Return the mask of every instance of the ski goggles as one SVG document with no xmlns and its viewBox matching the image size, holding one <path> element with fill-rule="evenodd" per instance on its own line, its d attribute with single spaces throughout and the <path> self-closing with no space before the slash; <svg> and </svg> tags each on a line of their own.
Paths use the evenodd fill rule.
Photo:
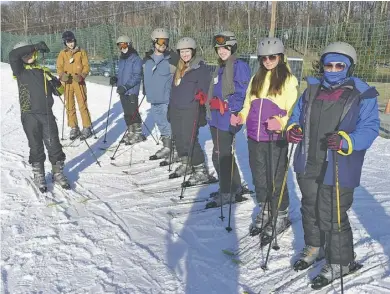
<svg viewBox="0 0 390 294">
<path fill-rule="evenodd" d="M 169 39 L 165 38 L 157 38 L 155 41 L 155 43 L 161 46 L 163 45 L 168 46 L 169 42 Z"/>
<path fill-rule="evenodd" d="M 268 60 L 271 62 L 273 62 L 277 60 L 278 55 L 269 55 L 265 56 L 259 56 L 259 58 L 262 62 L 266 62 Z"/>
<path fill-rule="evenodd" d="M 219 45 L 221 46 L 226 45 L 228 41 L 235 40 L 237 39 L 234 37 L 227 36 L 221 35 L 215 35 L 213 41 L 214 39 L 214 47 L 215 45 Z"/>
<path fill-rule="evenodd" d="M 329 62 L 331 63 L 324 64 L 324 71 L 330 72 L 333 69 L 335 69 L 336 72 L 339 72 L 344 70 L 346 66 L 346 64 L 342 62 Z"/>
<path fill-rule="evenodd" d="M 120 42 L 122 43 L 117 43 L 118 48 L 121 49 L 125 49 L 129 47 L 128 43 L 124 42 Z"/>
</svg>

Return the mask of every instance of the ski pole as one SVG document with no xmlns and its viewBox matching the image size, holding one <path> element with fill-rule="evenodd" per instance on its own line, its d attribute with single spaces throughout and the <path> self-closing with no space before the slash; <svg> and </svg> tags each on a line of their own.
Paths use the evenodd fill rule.
<svg viewBox="0 0 390 294">
<path fill-rule="evenodd" d="M 274 189 L 273 168 L 273 150 L 272 152 L 273 132 L 271 131 L 267 133 L 269 134 L 268 150 L 268 169 L 267 174 L 268 174 L 267 195 L 267 200 L 269 203 L 269 209 L 270 207 L 271 211 L 272 212 L 268 211 L 268 216 L 271 216 L 271 221 L 272 223 L 272 218 L 275 214 L 274 212 L 274 208 L 273 199 Z M 268 269 L 267 268 L 267 265 L 269 253 L 270 250 L 268 250 L 265 264 L 264 264 L 260 267 L 264 270 Z"/>
<path fill-rule="evenodd" d="M 122 143 L 124 138 L 128 132 L 128 128 L 126 128 L 126 130 L 116 149 L 115 150 L 114 154 L 113 155 L 110 159 L 113 160 L 115 160 L 115 155 L 117 152 L 119 148 Z M 136 110 L 133 114 L 130 120 L 130 122 L 134 120 L 135 116 L 138 112 L 138 111 L 144 100 L 145 96 L 146 95 L 144 95 Z"/>
<path fill-rule="evenodd" d="M 236 137 L 237 136 L 233 135 L 232 150 L 231 154 L 232 154 L 231 174 L 230 177 L 230 197 L 229 210 L 228 225 L 225 229 L 229 232 L 233 230 L 232 229 L 230 225 L 231 221 L 231 215 L 232 197 L 233 193 L 232 193 L 233 175 L 234 170 L 235 154 L 235 145 Z"/>
<path fill-rule="evenodd" d="M 113 91 L 114 85 L 112 85 L 111 90 L 111 92 L 109 102 L 109 107 L 108 109 L 106 122 L 105 133 L 103 143 L 106 143 L 107 142 L 106 139 L 108 124 L 109 117 L 111 108 L 111 104 Z"/>
<path fill-rule="evenodd" d="M 221 185 L 221 181 L 220 174 L 221 176 L 220 165 L 220 156 L 219 139 L 219 130 L 220 129 L 216 128 L 217 132 L 217 152 L 218 160 L 219 182 L 220 186 Z M 220 217 L 221 221 L 223 221 L 225 217 L 223 215 L 223 210 L 222 199 L 221 202 L 221 208 L 220 212 L 221 212 L 219 219 Z M 217 126 L 218 124 L 218 114 L 217 116 Z M 220 193 L 220 191 L 218 192 Z M 218 195 L 220 196 L 222 195 Z"/>
<path fill-rule="evenodd" d="M 195 137 L 198 129 L 199 123 L 200 110 L 199 109 L 199 103 L 198 105 L 196 115 L 194 119 L 194 121 L 191 138 L 191 142 L 189 148 L 188 160 L 187 160 L 186 164 L 185 173 L 183 179 L 181 193 L 179 197 L 181 199 L 184 197 L 183 194 L 186 187 L 185 180 L 187 173 L 188 165 L 190 161 L 192 164 L 192 159 L 195 142 Z"/>
<path fill-rule="evenodd" d="M 62 125 L 62 131 L 61 140 L 64 140 L 64 125 L 65 109 L 66 105 L 65 107 L 65 96 L 64 94 L 63 109 Z M 65 82 L 64 92 L 66 93 L 67 86 L 65 85 L 67 85 Z"/>
<path fill-rule="evenodd" d="M 169 162 L 169 166 L 168 170 L 170 173 L 171 169 L 171 165 L 173 160 L 174 154 L 174 142 L 175 142 L 173 138 L 173 137 L 172 135 L 171 141 L 171 145 L 172 147 L 170 153 Z"/>
<path fill-rule="evenodd" d="M 340 192 L 339 185 L 338 168 L 337 151 L 333 151 L 334 169 L 335 182 L 336 194 L 337 215 L 338 228 L 339 236 L 339 246 L 340 266 L 340 273 L 341 289 L 341 293 L 343 294 L 344 293 L 343 282 L 343 275 L 341 257 L 341 240 L 340 236 L 341 232 L 341 223 L 340 202 Z"/>
<path fill-rule="evenodd" d="M 100 163 L 97 158 L 94 152 L 93 151 L 85 138 L 83 138 L 84 141 L 87 145 L 90 151 L 95 159 L 96 163 L 100 166 L 98 167 L 101 167 Z"/>
<path fill-rule="evenodd" d="M 84 89 L 81 84 L 79 84 L 80 90 L 84 100 L 85 105 L 86 103 L 87 112 L 89 119 L 91 123 L 91 127 L 93 135 L 94 135 L 94 139 L 97 139 L 96 134 L 94 130 L 93 124 L 92 121 L 90 114 L 89 109 L 87 105 L 87 99 Z M 85 85 L 85 82 L 84 83 Z"/>
</svg>

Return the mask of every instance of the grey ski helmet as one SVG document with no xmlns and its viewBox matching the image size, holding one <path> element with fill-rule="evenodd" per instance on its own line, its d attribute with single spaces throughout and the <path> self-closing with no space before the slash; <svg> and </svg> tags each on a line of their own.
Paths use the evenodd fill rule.
<svg viewBox="0 0 390 294">
<path fill-rule="evenodd" d="M 231 46 L 231 51 L 232 55 L 237 49 L 237 41 L 236 37 L 234 33 L 230 31 L 224 31 L 220 33 L 215 35 L 213 38 L 213 44 L 216 51 L 218 49 L 216 48 L 222 47 Z"/>
<path fill-rule="evenodd" d="M 331 43 L 327 46 L 325 48 L 322 53 L 321 58 L 321 62 L 322 62 L 325 55 L 331 53 L 337 53 L 342 54 L 350 58 L 353 65 L 357 64 L 357 54 L 355 48 L 351 45 L 345 42 L 333 42 L 335 43 Z"/>
<path fill-rule="evenodd" d="M 258 45 L 257 54 L 259 56 L 266 56 L 280 54 L 284 54 L 284 50 L 285 50 L 284 46 L 281 40 L 277 38 L 271 37 L 272 38 L 267 37 L 260 40 Z"/>
<path fill-rule="evenodd" d="M 30 41 L 21 41 L 17 43 L 16 43 L 13 48 L 14 49 L 15 49 L 29 45 L 32 45 L 32 42 Z"/>
<path fill-rule="evenodd" d="M 121 35 L 123 36 L 119 36 L 116 42 L 116 44 L 122 43 L 126 43 L 131 44 L 131 41 L 129 37 L 125 35 Z"/>
<path fill-rule="evenodd" d="M 176 48 L 176 50 L 187 49 L 191 49 L 195 50 L 197 47 L 195 40 L 189 37 L 182 37 L 178 42 Z"/>
<path fill-rule="evenodd" d="M 154 30 L 151 35 L 151 39 L 154 41 L 159 38 L 168 39 L 169 39 L 169 35 L 166 29 L 162 28 L 158 28 Z"/>
</svg>

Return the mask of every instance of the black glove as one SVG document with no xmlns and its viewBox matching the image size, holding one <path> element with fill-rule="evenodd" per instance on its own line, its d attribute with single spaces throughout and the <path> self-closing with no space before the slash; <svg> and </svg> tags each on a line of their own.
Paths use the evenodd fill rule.
<svg viewBox="0 0 390 294">
<path fill-rule="evenodd" d="M 333 133 L 329 133 L 325 134 L 326 138 L 326 142 L 327 148 L 334 151 L 338 151 L 342 149 L 342 137 L 336 132 L 331 132 Z"/>
<path fill-rule="evenodd" d="M 128 90 L 127 88 L 123 86 L 119 86 L 117 89 L 117 93 L 120 95 L 124 95 L 127 91 Z"/>
<path fill-rule="evenodd" d="M 110 77 L 110 79 L 109 84 L 113 86 L 114 85 L 117 83 L 118 79 L 116 76 L 114 76 Z"/>
<path fill-rule="evenodd" d="M 49 53 L 50 51 L 49 47 L 48 47 L 44 41 L 42 41 L 38 43 L 34 45 L 34 46 L 36 50 L 41 52 L 44 53 Z"/>
</svg>

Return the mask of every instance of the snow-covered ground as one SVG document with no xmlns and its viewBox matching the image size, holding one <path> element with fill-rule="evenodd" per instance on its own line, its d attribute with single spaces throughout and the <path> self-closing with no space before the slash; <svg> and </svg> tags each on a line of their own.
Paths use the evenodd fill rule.
<svg viewBox="0 0 390 294">
<path fill-rule="evenodd" d="M 248 237 L 248 228 L 258 210 L 253 199 L 232 207 L 231 232 L 224 230 L 228 223 L 228 205 L 222 210 L 226 217 L 223 222 L 219 219 L 220 209 L 202 210 L 206 202 L 189 203 L 191 199 L 203 199 L 218 188 L 216 184 L 206 187 L 186 189 L 183 203 L 176 204 L 170 199 L 179 197 L 181 179 L 168 180 L 168 169 L 146 159 L 159 148 L 149 135 L 148 140 L 133 147 L 121 146 L 114 161 L 110 159 L 114 150 L 102 151 L 99 147 L 116 146 L 125 129 L 119 98 L 114 94 L 107 134 L 107 144 L 103 143 L 111 87 L 88 83 L 88 101 L 98 139 L 90 138 L 88 142 L 100 162 L 100 168 L 85 143 L 65 148 L 67 158 L 66 173 L 74 189 L 68 192 L 50 184 L 46 199 L 31 184 L 31 173 L 28 162 L 28 144 L 21 125 L 16 83 L 8 64 L 1 63 L 1 265 L 2 293 L 222 293 L 308 293 L 312 293 L 308 279 L 318 273 L 318 266 L 303 274 L 295 273 L 290 266 L 304 244 L 300 210 L 300 194 L 294 175 L 290 170 L 288 181 L 290 196 L 290 214 L 294 225 L 279 239 L 280 251 L 271 250 L 267 272 L 260 269 L 265 260 L 266 249 L 259 249 L 259 239 Z M 390 271 L 389 267 L 390 247 L 390 141 L 378 138 L 367 153 L 361 185 L 356 191 L 354 203 L 350 213 L 354 236 L 357 259 L 364 264 L 361 272 L 344 280 L 344 293 L 390 293 Z M 245 136 L 241 131 L 237 139 L 237 157 L 244 180 L 252 187 Z M 200 136 L 201 145 L 206 149 L 209 168 L 213 171 L 211 159 L 212 144 L 209 128 L 203 127 Z M 143 103 L 140 111 L 149 128 L 153 125 L 148 103 Z M 54 108 L 60 133 L 62 128 L 62 103 L 57 99 Z M 318 293 L 340 293 L 340 283 L 336 282 Z M 234 263 L 230 257 L 222 253 L 223 249 L 236 250 L 240 264 Z M 133 164 L 130 168 L 112 166 L 111 162 L 121 165 L 127 165 L 131 159 Z M 50 163 L 46 161 L 47 178 L 50 182 Z M 131 175 L 123 174 L 124 169 L 129 170 Z M 70 130 L 65 127 L 65 138 Z M 69 144 L 69 139 L 62 144 Z"/>
</svg>

